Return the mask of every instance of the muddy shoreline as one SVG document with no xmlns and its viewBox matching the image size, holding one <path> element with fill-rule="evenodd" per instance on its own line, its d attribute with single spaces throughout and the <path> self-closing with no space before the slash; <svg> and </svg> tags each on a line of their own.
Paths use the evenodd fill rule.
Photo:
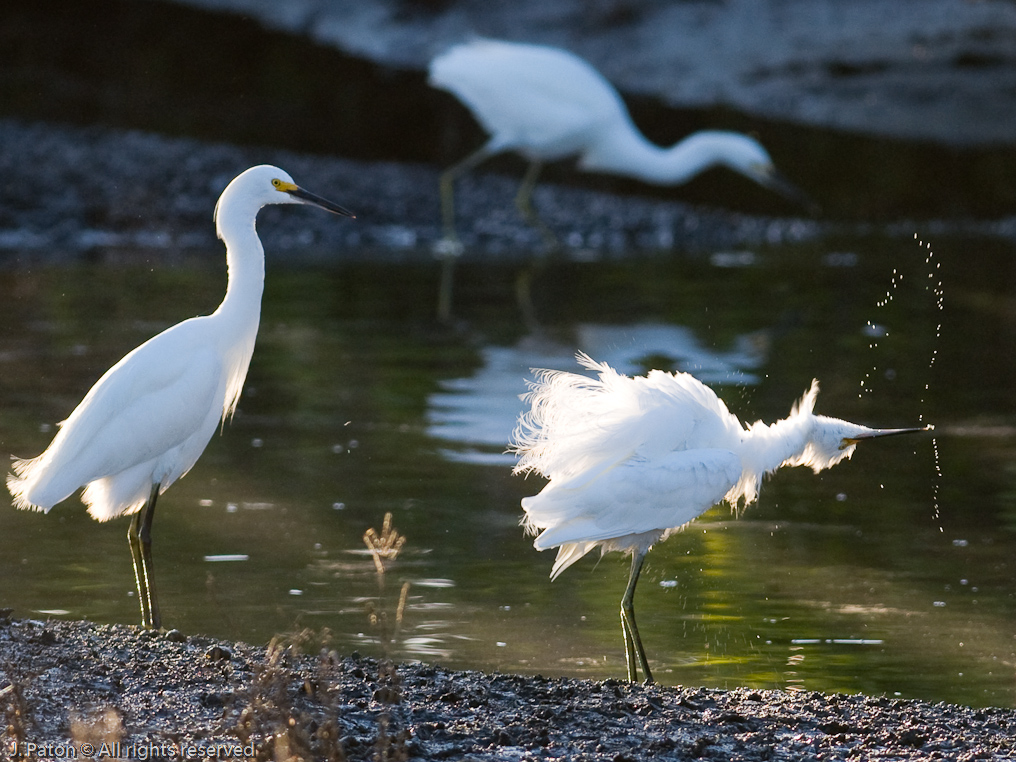
<svg viewBox="0 0 1016 762">
<path fill-rule="evenodd" d="M 0 119 L 0 169 L 7 178 L 30 178 L 31 193 L 19 182 L 0 183 L 0 265 L 142 257 L 172 262 L 193 253 L 218 249 L 211 215 L 219 194 L 232 178 L 250 166 L 270 162 L 288 171 L 300 184 L 353 210 L 357 221 L 338 225 L 330 215 L 303 212 L 286 215 L 268 207 L 259 214 L 259 229 L 269 262 L 338 262 L 354 260 L 436 262 L 431 250 L 441 236 L 437 169 L 428 165 L 361 161 L 302 153 L 277 148 L 213 143 L 140 131 Z M 538 187 L 533 199 L 542 219 L 559 235 L 564 257 L 600 260 L 637 252 L 668 250 L 699 252 L 808 240 L 828 229 L 821 222 L 800 218 L 771 218 L 642 197 L 627 197 L 585 189 L 548 184 Z M 477 173 L 458 183 L 458 233 L 466 248 L 466 257 L 491 261 L 529 257 L 544 246 L 539 231 L 526 224 L 513 205 L 519 179 L 495 173 Z"/>
<path fill-rule="evenodd" d="M 288 171 L 300 184 L 355 211 L 357 219 L 345 225 L 312 210 L 284 213 L 270 206 L 259 214 L 259 230 L 269 264 L 330 264 L 357 261 L 439 264 L 432 251 L 441 234 L 437 168 L 429 165 L 334 158 L 271 147 L 209 142 L 142 131 L 0 119 L 0 173 L 9 180 L 0 184 L 0 267 L 103 261 L 175 264 L 219 250 L 211 215 L 220 192 L 236 174 L 255 164 L 272 163 Z M 765 216 L 636 195 L 629 196 L 547 182 L 537 187 L 533 199 L 543 221 L 558 235 L 560 247 L 552 256 L 575 261 L 604 261 L 634 256 L 677 255 L 695 257 L 760 247 L 798 244 L 836 236 L 897 235 L 909 239 L 916 228 L 938 236 L 957 234 L 1016 239 L 1016 217 L 977 222 L 968 220 L 880 223 L 844 223 L 798 216 Z M 457 183 L 457 231 L 466 248 L 463 262 L 523 262 L 546 251 L 540 232 L 526 223 L 513 205 L 520 178 L 496 172 L 476 172 Z"/>
<path fill-rule="evenodd" d="M 616 680 L 595 681 L 458 671 L 422 664 L 394 664 L 354 654 L 337 654 L 320 636 L 303 632 L 267 648 L 172 632 L 156 634 L 130 626 L 54 620 L 0 619 L 0 702 L 8 721 L 2 740 L 5 755 L 39 759 L 67 757 L 70 748 L 97 756 L 103 748 L 131 758 L 200 758 L 202 754 L 233 759 L 341 759 L 604 760 L 636 762 L 661 759 L 788 760 L 890 759 L 895 760 L 1003 760 L 1016 755 L 1016 709 L 979 709 L 884 697 L 747 689 L 730 690 L 632 685 Z"/>
</svg>

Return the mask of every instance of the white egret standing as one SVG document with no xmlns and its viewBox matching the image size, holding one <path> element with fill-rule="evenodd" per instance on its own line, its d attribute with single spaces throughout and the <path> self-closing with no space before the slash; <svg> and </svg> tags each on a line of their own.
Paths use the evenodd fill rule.
<svg viewBox="0 0 1016 762">
<path fill-rule="evenodd" d="M 710 388 L 688 374 L 653 371 L 646 376 L 630 378 L 580 353 L 580 364 L 598 372 L 598 379 L 561 371 L 540 371 L 527 398 L 533 407 L 521 417 L 512 448 L 520 455 L 515 473 L 538 472 L 551 480 L 538 495 L 522 500 L 525 528 L 537 535 L 534 544 L 537 549 L 559 548 L 551 574 L 552 580 L 595 547 L 632 554 L 631 571 L 620 609 L 629 681 L 637 680 L 636 665 L 649 683 L 653 679 L 634 617 L 633 596 L 645 556 L 654 543 L 662 541 L 717 503 L 726 501 L 734 508 L 754 502 L 763 476 L 785 466 L 809 466 L 817 473 L 851 456 L 858 441 L 932 428 L 876 429 L 812 413 L 819 388 L 816 380 L 786 418 L 770 425 L 758 421 L 745 428 Z"/>
<path fill-rule="evenodd" d="M 700 131 L 665 149 L 645 139 L 633 122 L 622 99 L 612 85 L 586 61 L 565 50 L 547 46 L 482 39 L 455 46 L 432 60 L 429 69 L 429 85 L 453 93 L 471 112 L 491 137 L 483 147 L 446 171 L 440 181 L 444 237 L 434 251 L 445 260 L 438 314 L 446 318 L 450 312 L 451 261 L 462 252 L 454 226 L 454 180 L 496 154 L 513 150 L 530 162 L 515 201 L 522 215 L 552 241 L 552 235 L 532 210 L 531 196 L 543 163 L 577 155 L 580 170 L 627 176 L 658 185 L 680 185 L 713 166 L 725 166 L 795 200 L 802 201 L 804 195 L 778 173 L 767 151 L 755 140 L 743 134 L 726 131 Z"/>
<path fill-rule="evenodd" d="M 34 459 L 16 460 L 6 482 L 17 508 L 47 511 L 83 486 L 81 498 L 93 518 L 101 522 L 126 514 L 134 514 L 128 533 L 144 627 L 160 629 L 161 619 L 152 578 L 151 529 L 157 497 L 194 465 L 218 426 L 235 411 L 252 354 L 259 322 L 264 276 L 264 251 L 254 226 L 258 210 L 268 204 L 308 203 L 350 217 L 348 211 L 297 186 L 286 172 L 268 165 L 250 168 L 235 178 L 222 193 L 214 211 L 217 234 L 226 244 L 228 282 L 225 297 L 214 314 L 188 319 L 160 333 L 126 355 L 97 381 L 62 425 L 47 450 Z"/>
</svg>

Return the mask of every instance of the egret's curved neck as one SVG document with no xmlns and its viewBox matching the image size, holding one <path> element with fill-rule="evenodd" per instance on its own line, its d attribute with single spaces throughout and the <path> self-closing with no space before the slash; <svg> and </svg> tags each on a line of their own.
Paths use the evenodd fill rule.
<svg viewBox="0 0 1016 762">
<path fill-rule="evenodd" d="M 743 461 L 749 469 L 760 476 L 776 470 L 787 461 L 802 454 L 809 443 L 812 430 L 813 415 L 801 414 L 768 425 L 760 422 L 752 425 L 749 429 L 744 441 Z"/>
<path fill-rule="evenodd" d="M 581 158 L 580 165 L 583 169 L 638 178 L 646 182 L 662 185 L 676 185 L 686 182 L 696 175 L 721 161 L 717 155 L 693 135 L 668 148 L 661 147 L 646 139 L 629 119 L 605 130 Z"/>
<path fill-rule="evenodd" d="M 229 203 L 226 198 L 217 211 L 217 228 L 219 236 L 226 244 L 228 279 L 226 294 L 216 313 L 252 323 L 255 331 L 259 319 L 265 272 L 263 248 L 255 230 L 255 220 L 257 209 L 243 209 Z"/>
</svg>

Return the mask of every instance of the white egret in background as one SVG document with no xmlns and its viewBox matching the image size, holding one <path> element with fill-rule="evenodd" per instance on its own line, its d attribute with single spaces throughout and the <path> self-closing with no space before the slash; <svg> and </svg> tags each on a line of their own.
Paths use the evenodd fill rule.
<svg viewBox="0 0 1016 762">
<path fill-rule="evenodd" d="M 537 549 L 559 548 L 551 574 L 552 580 L 594 548 L 632 554 L 630 577 L 620 607 L 629 681 L 637 680 L 637 666 L 649 683 L 653 678 L 636 624 L 633 605 L 635 588 L 648 550 L 715 505 L 726 500 L 733 508 L 755 501 L 763 476 L 785 466 L 807 466 L 818 472 L 852 456 L 856 443 L 878 437 L 927 430 L 931 428 L 875 429 L 813 413 L 819 386 L 816 380 L 786 418 L 773 424 L 742 425 L 712 390 L 687 373 L 654 371 L 643 377 L 626 377 L 580 353 L 581 365 L 598 372 L 598 379 L 562 371 L 540 371 L 527 398 L 532 408 L 520 418 L 512 447 L 520 456 L 515 473 L 538 472 L 550 480 L 539 494 L 522 500 L 525 528 L 537 535 L 534 544 Z"/>
<path fill-rule="evenodd" d="M 480 149 L 446 171 L 440 181 L 444 236 L 434 251 L 446 261 L 438 310 L 442 317 L 450 315 L 451 261 L 463 251 L 454 228 L 454 179 L 496 154 L 514 150 L 530 162 L 515 201 L 522 215 L 551 241 L 554 237 L 532 210 L 531 196 L 543 164 L 577 155 L 580 170 L 626 176 L 657 185 L 680 185 L 713 166 L 725 166 L 798 202 L 804 195 L 778 173 L 767 151 L 755 140 L 737 132 L 708 130 L 694 133 L 667 149 L 648 141 L 636 127 L 616 89 L 586 61 L 563 49 L 539 45 L 479 39 L 455 46 L 432 60 L 429 70 L 429 84 L 457 96 L 491 137 Z"/>
<path fill-rule="evenodd" d="M 254 225 L 259 208 L 269 204 L 308 203 L 338 214 L 352 216 L 350 212 L 297 186 L 286 172 L 271 166 L 256 166 L 237 176 L 222 193 L 215 208 L 216 233 L 225 242 L 228 276 L 226 295 L 212 315 L 191 318 L 167 329 L 130 352 L 100 378 L 66 420 L 48 448 L 35 459 L 15 460 L 7 484 L 17 508 L 47 511 L 83 486 L 81 498 L 93 518 L 103 522 L 125 514 L 134 514 L 128 533 L 144 627 L 160 629 L 161 619 L 152 577 L 151 530 L 157 497 L 195 464 L 217 427 L 235 411 L 252 355 L 259 323 L 264 277 L 264 251 Z"/>
</svg>

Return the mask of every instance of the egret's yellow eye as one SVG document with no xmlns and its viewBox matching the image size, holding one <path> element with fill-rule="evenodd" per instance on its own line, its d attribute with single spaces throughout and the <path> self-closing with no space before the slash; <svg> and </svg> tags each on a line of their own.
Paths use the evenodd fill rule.
<svg viewBox="0 0 1016 762">
<path fill-rule="evenodd" d="M 291 192 L 297 189 L 296 185 L 290 182 L 285 181 L 278 178 L 273 178 L 272 183 L 275 189 L 281 192 Z"/>
</svg>

